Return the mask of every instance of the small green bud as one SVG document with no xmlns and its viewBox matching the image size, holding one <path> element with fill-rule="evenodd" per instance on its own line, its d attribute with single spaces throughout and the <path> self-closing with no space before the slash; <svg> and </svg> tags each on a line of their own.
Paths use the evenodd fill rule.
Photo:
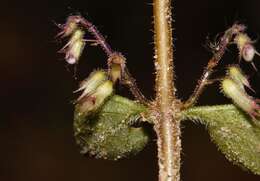
<svg viewBox="0 0 260 181">
<path fill-rule="evenodd" d="M 255 120 L 257 119 L 255 118 L 260 116 L 259 112 L 260 108 L 260 107 L 257 103 L 257 100 L 255 100 L 250 96 L 246 93 L 244 89 L 241 89 L 241 85 L 238 84 L 233 80 L 229 78 L 224 78 L 221 83 L 221 87 L 224 94 L 233 101 L 233 103 L 246 112 Z"/>
<path fill-rule="evenodd" d="M 80 29 L 77 29 L 73 34 L 70 39 L 68 43 L 62 48 L 63 51 L 66 47 L 73 46 L 73 44 L 77 42 L 78 41 L 85 41 L 83 40 L 85 33 L 85 32 Z"/>
<path fill-rule="evenodd" d="M 238 65 L 230 65 L 232 66 L 228 66 L 227 71 L 227 75 L 239 85 L 240 85 L 241 89 L 244 89 L 244 86 L 248 87 L 248 88 L 254 92 L 255 92 L 251 87 L 246 75 L 244 75 L 244 74 Z"/>
<path fill-rule="evenodd" d="M 105 101 L 108 97 L 112 95 L 113 91 L 113 85 L 112 81 L 108 80 L 106 80 L 96 88 L 96 89 L 92 94 L 88 95 L 85 96 L 78 101 L 78 105 L 79 111 L 80 114 L 87 115 L 92 112 L 95 111 L 102 106 Z"/>
<path fill-rule="evenodd" d="M 114 83 L 118 80 L 122 80 L 121 79 L 124 73 L 125 67 L 125 57 L 121 54 L 116 52 L 111 55 L 110 56 L 108 60 L 109 74 L 109 75 L 111 79 Z"/>
<path fill-rule="evenodd" d="M 85 41 L 83 40 L 78 40 L 76 41 L 70 45 L 69 46 L 67 50 L 66 49 L 66 54 L 65 58 L 66 60 L 69 64 L 73 64 L 77 63 L 82 53 L 85 46 Z"/>
<path fill-rule="evenodd" d="M 121 77 L 121 71 L 122 73 L 121 69 L 121 66 L 117 64 L 113 64 L 112 66 L 111 64 L 110 71 L 110 76 L 112 81 L 115 82 L 119 79 L 120 81 Z"/>
<path fill-rule="evenodd" d="M 78 90 L 74 91 L 75 92 L 83 91 L 83 92 L 77 100 L 78 101 L 82 99 L 84 97 L 93 93 L 97 88 L 99 86 L 106 80 L 107 80 L 107 73 L 105 71 L 101 70 L 99 70 L 92 72 L 89 76 L 89 77 L 85 79 L 81 82 Z"/>
</svg>

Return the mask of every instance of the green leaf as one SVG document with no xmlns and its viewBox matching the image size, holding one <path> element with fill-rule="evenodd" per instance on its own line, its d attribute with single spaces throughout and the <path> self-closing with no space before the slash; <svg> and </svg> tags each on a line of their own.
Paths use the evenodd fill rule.
<svg viewBox="0 0 260 181">
<path fill-rule="evenodd" d="M 80 146 L 82 154 L 88 153 L 98 158 L 102 158 L 106 159 L 115 160 L 125 157 L 131 154 L 135 154 L 141 151 L 148 142 L 148 136 L 143 128 L 139 127 L 132 127 L 133 124 L 137 122 L 140 117 L 140 113 L 144 112 L 147 109 L 142 105 L 128 99 L 124 98 L 120 96 L 115 95 L 110 97 L 100 109 L 96 112 L 86 117 L 82 116 L 78 111 L 77 106 L 76 106 L 74 118 L 74 127 L 76 142 Z"/>
<path fill-rule="evenodd" d="M 198 120 L 203 124 L 205 124 L 213 141 L 224 154 L 228 160 L 238 165 L 248 169 L 254 173 L 260 175 L 260 128 L 255 125 L 252 121 L 251 118 L 242 111 L 233 105 L 223 105 L 219 106 L 211 106 L 195 107 L 187 110 L 183 112 L 184 119 Z"/>
</svg>

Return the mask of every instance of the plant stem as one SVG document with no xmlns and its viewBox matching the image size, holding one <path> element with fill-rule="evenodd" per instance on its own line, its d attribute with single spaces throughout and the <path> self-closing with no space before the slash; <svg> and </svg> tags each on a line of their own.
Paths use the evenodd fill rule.
<svg viewBox="0 0 260 181">
<path fill-rule="evenodd" d="M 155 58 L 156 80 L 155 84 L 156 92 L 156 100 L 154 105 L 155 115 L 155 130 L 157 134 L 158 155 L 159 173 L 159 181 L 180 181 L 180 154 L 181 150 L 180 129 L 180 125 L 178 113 L 179 113 L 178 105 L 176 103 L 177 101 L 175 97 L 175 89 L 173 81 L 174 77 L 173 69 L 172 30 L 171 23 L 172 25 L 171 12 L 171 0 L 154 0 L 153 12 L 154 14 L 154 28 Z"/>
<path fill-rule="evenodd" d="M 103 36 L 93 24 L 84 18 L 80 16 L 80 18 L 79 18 L 82 25 L 83 26 L 93 35 L 98 42 L 99 44 L 109 57 L 113 52 L 113 50 L 112 49 L 106 41 L 104 37 Z"/>
</svg>

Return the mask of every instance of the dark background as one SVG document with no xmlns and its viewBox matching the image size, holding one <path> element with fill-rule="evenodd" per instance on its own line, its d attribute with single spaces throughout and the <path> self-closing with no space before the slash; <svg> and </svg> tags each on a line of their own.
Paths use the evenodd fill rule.
<svg viewBox="0 0 260 181">
<path fill-rule="evenodd" d="M 57 53 L 63 44 L 53 38 L 59 30 L 53 22 L 63 23 L 68 15 L 79 12 L 98 26 L 114 49 L 123 52 L 127 58 L 130 71 L 135 75 L 141 88 L 147 97 L 152 98 L 154 93 L 152 87 L 154 83 L 153 65 L 152 24 L 152 10 L 151 1 L 130 0 L 126 1 L 112 0 L 108 1 L 102 0 L 8 0 L 2 0 L 0 6 L 0 81 L 1 85 L 0 94 L 1 101 L 0 138 L 0 181 L 7 181 L 73 181 L 99 181 L 103 180 L 116 181 L 132 181 L 157 180 L 156 140 L 152 140 L 145 150 L 137 156 L 115 162 L 110 161 L 98 160 L 80 155 L 74 141 L 72 128 L 73 114 L 73 106 L 70 102 L 75 98 L 71 92 L 77 88 L 78 82 L 73 77 L 73 73 L 67 70 L 62 55 Z M 175 63 L 177 78 L 178 96 L 186 99 L 196 84 L 196 80 L 200 75 L 211 54 L 204 46 L 208 34 L 212 39 L 218 33 L 223 31 L 237 20 L 248 25 L 250 34 L 256 40 L 260 31 L 260 0 L 247 1 L 227 0 L 211 0 L 189 1 L 176 0 L 174 4 L 175 28 Z M 205 128 L 201 125 L 188 122 L 183 125 L 182 181 L 207 181 L 227 181 L 231 180 L 242 181 L 248 180 L 255 181 L 260 178 L 229 163 L 210 140 Z M 83 79 L 96 67 L 105 67 L 105 55 L 99 48 L 87 46 L 78 69 L 78 79 Z M 200 99 L 200 104 L 215 104 L 230 102 L 217 92 L 219 86 L 210 86 Z M 243 63 L 243 67 L 251 75 L 253 87 L 258 91 L 256 96 L 260 97 L 258 82 L 260 78 L 249 65 Z M 237 61 L 237 51 L 232 48 L 227 53 L 224 59 L 225 64 Z M 127 91 L 120 86 L 117 92 L 126 96 Z M 260 57 L 255 57 L 255 62 L 260 70 Z M 222 63 L 220 70 L 225 69 Z M 255 47 L 260 47 L 258 42 Z"/>
</svg>

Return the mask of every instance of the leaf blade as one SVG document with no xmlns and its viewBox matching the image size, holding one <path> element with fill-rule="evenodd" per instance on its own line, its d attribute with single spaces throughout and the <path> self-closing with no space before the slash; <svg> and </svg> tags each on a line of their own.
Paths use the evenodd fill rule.
<svg viewBox="0 0 260 181">
<path fill-rule="evenodd" d="M 218 106 L 204 106 L 192 108 L 184 111 L 183 114 L 183 119 L 188 119 L 197 120 L 206 126 L 208 130 L 212 140 L 226 157 L 230 161 L 237 165 L 244 167 L 250 170 L 254 173 L 260 175 L 260 128 L 253 124 L 251 118 L 242 111 L 233 105 L 220 105 Z"/>
<path fill-rule="evenodd" d="M 81 148 L 82 153 L 88 153 L 98 158 L 102 158 L 106 159 L 115 160 L 125 157 L 132 154 L 135 154 L 142 150 L 148 141 L 148 136 L 144 129 L 140 127 L 138 128 L 132 126 L 140 117 L 140 113 L 145 111 L 146 109 L 144 106 L 128 99 L 124 98 L 120 96 L 115 95 L 110 97 L 98 111 L 91 115 L 81 117 L 76 107 L 75 111 L 74 122 L 74 127 L 76 142 Z"/>
</svg>

